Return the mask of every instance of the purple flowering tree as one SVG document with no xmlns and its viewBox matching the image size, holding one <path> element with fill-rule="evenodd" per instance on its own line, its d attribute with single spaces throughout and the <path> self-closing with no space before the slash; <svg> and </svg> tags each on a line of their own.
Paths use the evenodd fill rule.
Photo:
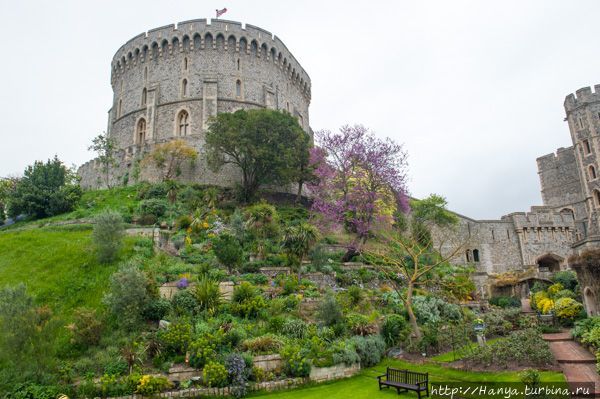
<svg viewBox="0 0 600 399">
<path fill-rule="evenodd" d="M 315 133 L 318 145 L 311 150 L 311 161 L 317 181 L 309 186 L 314 196 L 312 211 L 319 216 L 320 221 L 330 224 L 342 225 L 349 231 L 355 233 L 355 240 L 350 244 L 346 259 L 360 252 L 374 228 L 386 225 L 391 219 L 395 210 L 408 212 L 408 201 L 406 184 L 407 154 L 401 145 L 388 138 L 380 139 L 362 125 L 346 126 L 341 127 L 338 132 L 323 130 Z"/>
</svg>

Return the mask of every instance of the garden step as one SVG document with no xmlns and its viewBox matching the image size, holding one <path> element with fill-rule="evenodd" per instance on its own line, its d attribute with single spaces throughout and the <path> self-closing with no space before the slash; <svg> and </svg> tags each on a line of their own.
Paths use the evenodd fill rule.
<svg viewBox="0 0 600 399">
<path fill-rule="evenodd" d="M 594 356 L 575 341 L 555 341 L 551 342 L 550 346 L 555 358 L 560 364 L 564 363 L 571 364 L 573 363 L 578 364 L 587 363 L 595 365 L 596 360 Z"/>
<path fill-rule="evenodd" d="M 572 389 L 583 382 L 587 383 L 594 382 L 594 397 L 600 397 L 600 376 L 596 370 L 595 364 L 563 364 L 562 367 L 563 372 Z"/>
<path fill-rule="evenodd" d="M 564 341 L 569 341 L 573 340 L 572 336 L 570 332 L 559 332 L 561 333 L 557 333 L 543 334 L 543 338 L 544 340 L 549 342 Z"/>
</svg>

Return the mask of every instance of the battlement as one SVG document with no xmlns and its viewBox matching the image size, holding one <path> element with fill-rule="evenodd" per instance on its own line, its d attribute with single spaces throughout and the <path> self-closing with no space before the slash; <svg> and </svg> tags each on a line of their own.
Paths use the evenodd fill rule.
<svg viewBox="0 0 600 399">
<path fill-rule="evenodd" d="M 566 96 L 564 103 L 564 106 L 567 113 L 583 105 L 591 103 L 600 101 L 600 84 L 594 85 L 594 92 L 589 86 L 581 88 L 575 92 L 575 94 L 572 93 Z"/>
<path fill-rule="evenodd" d="M 557 149 L 556 153 L 551 153 L 537 158 L 536 162 L 538 166 L 538 173 L 542 173 L 545 171 L 558 168 L 560 166 L 577 161 L 575 159 L 574 146 L 569 147 L 562 147 Z"/>
<path fill-rule="evenodd" d="M 171 55 L 175 52 L 189 52 L 210 49 L 214 50 L 234 52 L 265 59 L 278 67 L 287 77 L 307 98 L 311 98 L 311 84 L 310 77 L 280 39 L 269 31 L 253 25 L 233 21 L 217 19 L 194 19 L 151 29 L 132 38 L 119 48 L 113 57 L 111 82 L 115 82 L 117 76 L 122 75 L 128 69 L 144 63 L 149 59 L 158 59 Z"/>
</svg>

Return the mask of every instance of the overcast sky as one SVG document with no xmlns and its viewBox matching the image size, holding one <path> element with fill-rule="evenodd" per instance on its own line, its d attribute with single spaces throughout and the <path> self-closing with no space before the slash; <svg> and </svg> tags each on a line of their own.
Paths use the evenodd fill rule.
<svg viewBox="0 0 600 399">
<path fill-rule="evenodd" d="M 149 0 L 57 1 L 0 0 L 0 35 L 3 39 L 0 67 L 2 94 L 0 98 L 0 176 L 18 174 L 35 159 L 46 159 L 56 154 L 67 164 L 81 164 L 93 156 L 86 150 L 92 138 L 106 129 L 107 111 L 111 105 L 110 62 L 117 49 L 130 38 L 149 29 L 194 18 L 212 18 L 216 8 L 229 8 L 223 18 L 260 26 L 281 38 L 312 79 L 311 125 L 313 129 L 335 129 L 345 123 L 360 123 L 405 144 L 410 157 L 410 194 L 421 197 L 433 192 L 446 196 L 453 210 L 475 218 L 488 219 L 541 204 L 535 158 L 571 143 L 562 105 L 565 96 L 579 88 L 600 82 L 600 1 L 462 1 L 279 1 L 161 1 Z"/>
</svg>

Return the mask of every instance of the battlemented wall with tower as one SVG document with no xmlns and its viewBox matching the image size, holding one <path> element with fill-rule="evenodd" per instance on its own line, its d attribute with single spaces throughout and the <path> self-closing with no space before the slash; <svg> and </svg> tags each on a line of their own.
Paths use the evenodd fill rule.
<svg viewBox="0 0 600 399">
<path fill-rule="evenodd" d="M 258 27 L 231 21 L 198 19 L 153 29 L 131 39 L 116 52 L 112 62 L 111 84 L 113 91 L 113 104 L 108 113 L 108 135 L 116 141 L 118 165 L 110 176 L 114 184 L 135 179 L 152 181 L 157 179 L 156 171 L 146 167 L 139 170 L 139 160 L 157 144 L 174 139 L 183 139 L 199 150 L 199 161 L 183 169 L 181 180 L 220 185 L 232 185 L 239 180 L 238 170 L 230 167 L 214 174 L 207 166 L 204 154 L 204 134 L 211 118 L 222 112 L 232 112 L 236 110 L 264 108 L 284 110 L 295 116 L 304 130 L 310 133 L 309 107 L 311 96 L 311 85 L 309 76 L 280 39 L 269 32 Z M 79 167 L 82 187 L 101 187 L 103 183 L 100 177 L 101 166 L 95 159 Z"/>
<path fill-rule="evenodd" d="M 504 216 L 499 220 L 474 220 L 458 214 L 460 221 L 458 230 L 444 246 L 446 253 L 461 244 L 462 249 L 454 258 L 455 263 L 472 264 L 476 268 L 475 279 L 483 297 L 496 294 L 526 295 L 529 287 L 534 280 L 548 280 L 554 272 L 567 268 L 569 256 L 591 248 L 600 248 L 600 227 L 598 217 L 600 206 L 600 173 L 598 169 L 600 157 L 600 85 L 596 85 L 593 92 L 590 87 L 580 89 L 566 97 L 564 105 L 573 146 L 559 149 L 554 153 L 545 155 L 537 159 L 543 206 L 532 206 L 529 212 L 517 212 Z M 503 275 L 512 275 L 514 279 L 510 285 L 503 285 L 507 278 L 500 280 Z M 437 241 L 442 243 L 444 235 L 440 232 Z"/>
</svg>

